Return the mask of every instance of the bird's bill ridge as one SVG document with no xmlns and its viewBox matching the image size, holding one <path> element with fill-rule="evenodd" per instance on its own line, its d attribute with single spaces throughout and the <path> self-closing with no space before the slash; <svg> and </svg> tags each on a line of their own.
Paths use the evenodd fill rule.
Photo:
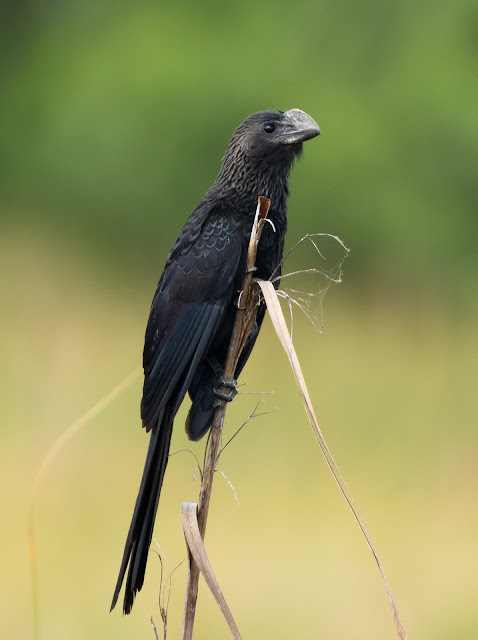
<svg viewBox="0 0 478 640">
<path fill-rule="evenodd" d="M 320 135 L 320 130 L 319 126 L 311 116 L 299 109 L 291 109 L 283 113 L 287 125 L 282 142 L 286 144 L 294 144 L 306 141 Z"/>
</svg>

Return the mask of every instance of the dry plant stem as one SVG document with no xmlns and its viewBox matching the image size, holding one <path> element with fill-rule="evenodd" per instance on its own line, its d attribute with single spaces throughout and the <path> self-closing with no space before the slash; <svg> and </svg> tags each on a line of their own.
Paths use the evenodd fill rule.
<svg viewBox="0 0 478 640">
<path fill-rule="evenodd" d="M 224 376 L 224 382 L 232 383 L 237 362 L 241 351 L 251 327 L 255 316 L 256 304 L 252 291 L 252 279 L 255 262 L 257 247 L 270 205 L 270 201 L 260 195 L 250 239 L 247 259 L 246 272 L 243 284 L 239 307 L 236 314 L 235 323 L 225 365 Z M 216 409 L 212 420 L 211 431 L 199 496 L 198 523 L 200 533 L 203 540 L 205 536 L 213 479 L 220 448 L 222 431 L 227 404 L 223 401 Z M 189 572 L 183 621 L 182 640 L 192 640 L 193 629 L 198 591 L 199 569 L 189 552 Z M 230 389 L 222 387 L 221 392 L 227 394 Z"/>
<path fill-rule="evenodd" d="M 156 640 L 160 640 L 159 639 L 158 633 L 156 625 L 152 616 L 150 618 L 151 625 L 152 625 Z"/>
</svg>

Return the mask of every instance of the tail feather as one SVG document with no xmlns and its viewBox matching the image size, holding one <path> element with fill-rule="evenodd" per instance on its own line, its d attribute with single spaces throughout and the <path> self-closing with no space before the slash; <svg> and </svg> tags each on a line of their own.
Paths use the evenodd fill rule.
<svg viewBox="0 0 478 640">
<path fill-rule="evenodd" d="M 190 440 L 196 441 L 202 438 L 209 428 L 213 418 L 217 398 L 214 392 L 214 388 L 219 386 L 219 381 L 216 375 L 208 363 L 203 362 L 198 366 L 189 389 L 189 392 L 192 402 L 186 421 L 186 432 Z"/>
<path fill-rule="evenodd" d="M 123 607 L 124 614 L 130 613 L 137 592 L 142 589 L 146 566 L 162 484 L 167 464 L 174 416 L 170 408 L 166 407 L 163 411 L 157 424 L 152 430 L 141 483 L 132 519 L 127 537 L 122 561 L 117 582 L 112 601 L 111 610 L 115 607 L 127 568 L 128 572 L 126 580 Z"/>
</svg>

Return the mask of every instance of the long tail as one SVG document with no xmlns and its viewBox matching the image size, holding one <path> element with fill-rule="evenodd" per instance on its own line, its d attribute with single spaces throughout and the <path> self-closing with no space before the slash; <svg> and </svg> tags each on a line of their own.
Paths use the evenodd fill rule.
<svg viewBox="0 0 478 640">
<path fill-rule="evenodd" d="M 130 614 L 136 593 L 142 588 L 158 503 L 168 459 L 174 414 L 170 407 L 166 407 L 158 423 L 152 430 L 142 478 L 126 542 L 120 570 L 111 606 L 111 610 L 115 607 L 126 572 L 129 565 L 126 581 L 123 608 L 124 614 Z"/>
</svg>

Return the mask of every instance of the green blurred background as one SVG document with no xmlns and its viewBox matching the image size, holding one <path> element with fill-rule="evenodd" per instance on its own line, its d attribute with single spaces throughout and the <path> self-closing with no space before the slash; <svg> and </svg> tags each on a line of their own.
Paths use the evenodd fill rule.
<svg viewBox="0 0 478 640">
<path fill-rule="evenodd" d="M 292 173 L 288 246 L 308 232 L 337 233 L 352 250 L 344 265 L 344 283 L 327 294 L 323 306 L 326 331 L 321 336 L 296 316 L 295 338 L 322 428 L 371 530 L 410 638 L 437 640 L 478 638 L 477 391 L 477 211 L 478 121 L 476 77 L 478 9 L 474 1 L 337 2 L 161 2 L 19 0 L 0 9 L 0 226 L 2 399 L 0 444 L 2 533 L 0 638 L 33 638 L 26 532 L 30 488 L 41 460 L 57 436 L 139 364 L 150 301 L 168 251 L 186 217 L 215 178 L 221 155 L 235 126 L 250 112 L 266 108 L 302 108 L 319 121 L 323 136 L 306 145 L 304 158 Z M 249 392 L 275 389 L 274 396 L 263 396 L 262 412 L 276 405 L 281 411 L 254 419 L 221 457 L 220 467 L 237 491 L 239 508 L 225 479 L 217 475 L 207 539 L 210 558 L 244 638 L 395 638 L 387 601 L 373 560 L 326 469 L 303 414 L 287 364 L 268 322 L 243 379 Z M 158 605 L 159 561 L 152 553 L 145 585 L 129 618 L 108 611 L 147 444 L 138 416 L 140 378 L 108 409 L 68 444 L 50 468 L 38 498 L 35 521 L 38 547 L 40 629 L 42 638 L 154 638 L 148 616 L 161 623 Z M 170 460 L 155 533 L 173 568 L 185 557 L 179 506 L 197 497 L 193 456 L 183 452 Z M 226 638 L 228 632 L 209 592 L 200 591 L 196 638 Z M 179 638 L 186 573 L 184 563 L 173 575 L 167 638 Z M 254 409 L 258 396 L 242 394 L 229 409 L 226 431 L 230 436 Z M 173 452 L 189 446 L 182 428 L 187 406 L 183 407 L 173 438 Z M 190 447 L 201 458 L 204 443 Z"/>
</svg>

